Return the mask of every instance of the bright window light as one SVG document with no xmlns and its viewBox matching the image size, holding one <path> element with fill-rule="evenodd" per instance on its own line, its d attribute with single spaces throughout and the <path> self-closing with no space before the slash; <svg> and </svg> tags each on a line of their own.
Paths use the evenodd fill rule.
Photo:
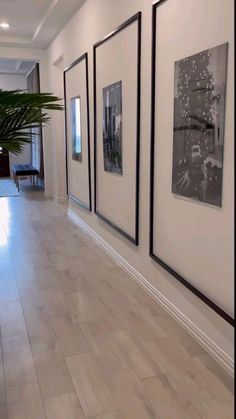
<svg viewBox="0 0 236 419">
<path fill-rule="evenodd" d="M 0 22 L 0 27 L 4 29 L 7 29 L 11 26 L 6 22 L 2 22 L 1 24 Z"/>
</svg>

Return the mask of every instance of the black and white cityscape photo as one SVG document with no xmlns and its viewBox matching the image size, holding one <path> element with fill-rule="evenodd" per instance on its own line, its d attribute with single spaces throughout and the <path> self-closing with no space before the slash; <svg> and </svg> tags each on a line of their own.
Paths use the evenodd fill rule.
<svg viewBox="0 0 236 419">
<path fill-rule="evenodd" d="M 217 206 L 222 206 L 222 188 L 223 166 L 225 100 L 226 82 L 227 56 L 228 42 L 221 45 L 180 60 L 175 63 L 174 123 L 173 152 L 172 192 L 181 195 Z"/>
<path fill-rule="evenodd" d="M 103 143 L 104 165 L 104 170 L 110 172 L 122 175 L 122 81 L 117 82 L 108 86 L 103 89 Z"/>
</svg>

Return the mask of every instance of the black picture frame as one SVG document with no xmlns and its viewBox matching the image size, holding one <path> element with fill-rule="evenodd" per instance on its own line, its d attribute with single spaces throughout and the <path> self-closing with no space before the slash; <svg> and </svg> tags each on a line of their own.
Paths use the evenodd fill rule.
<svg viewBox="0 0 236 419">
<path fill-rule="evenodd" d="M 92 204 L 91 181 L 91 166 L 90 143 L 90 123 L 89 100 L 89 90 L 88 67 L 88 53 L 86 52 L 77 59 L 69 66 L 64 70 L 63 75 L 64 94 L 65 112 L 65 147 L 66 153 L 65 157 L 66 165 L 66 192 L 68 197 L 73 201 L 91 212 L 92 210 Z M 67 119 L 66 100 L 67 102 L 66 85 L 66 74 L 73 68 L 77 65 L 83 61 L 85 61 L 86 83 L 86 92 L 87 114 L 87 140 L 88 162 L 88 177 L 89 199 L 89 205 L 86 204 L 69 192 L 68 171 L 68 150 Z"/>
<path fill-rule="evenodd" d="M 140 107 L 141 85 L 141 12 L 138 12 L 123 23 L 112 32 L 93 45 L 93 54 L 94 92 L 94 212 L 99 218 L 130 241 L 137 246 L 139 243 L 139 187 L 140 165 Z M 137 100 L 136 123 L 136 174 L 135 197 L 135 232 L 134 237 L 131 236 L 115 224 L 100 213 L 97 208 L 97 188 L 98 190 L 97 181 L 97 93 L 96 88 L 97 84 L 96 59 L 96 51 L 101 45 L 110 40 L 134 22 L 137 22 Z"/>
<path fill-rule="evenodd" d="M 179 274 L 176 270 L 161 259 L 158 255 L 154 253 L 154 236 L 153 232 L 154 222 L 154 187 L 155 181 L 154 177 L 155 171 L 155 136 L 156 132 L 155 127 L 156 111 L 155 107 L 156 89 L 156 53 L 157 19 L 157 9 L 169 0 L 161 0 L 152 6 L 152 46 L 151 79 L 151 132 L 150 155 L 150 214 L 149 237 L 149 253 L 150 257 L 169 273 L 184 286 L 189 290 L 209 307 L 227 322 L 234 327 L 234 319 L 197 288 L 193 285 L 185 278 Z"/>
</svg>

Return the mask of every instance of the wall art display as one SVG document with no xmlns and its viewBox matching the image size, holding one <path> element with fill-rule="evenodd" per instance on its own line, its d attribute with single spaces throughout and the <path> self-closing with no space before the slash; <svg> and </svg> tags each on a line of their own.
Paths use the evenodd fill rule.
<svg viewBox="0 0 236 419">
<path fill-rule="evenodd" d="M 82 148 L 81 127 L 81 104 L 80 97 L 76 97 L 71 99 L 71 116 L 72 122 L 71 120 L 72 128 L 71 126 L 72 132 L 72 158 L 73 160 L 82 161 Z"/>
<path fill-rule="evenodd" d="M 168 273 L 166 277 L 174 292 L 176 280 L 190 291 L 229 324 L 234 325 L 233 277 L 234 267 L 232 232 L 234 228 L 232 213 L 234 179 L 233 172 L 234 94 L 233 54 L 234 48 L 234 23 L 233 18 L 234 4 L 233 0 L 229 0 L 228 9 L 222 8 L 222 0 L 161 0 L 152 5 L 152 60 L 151 91 L 151 135 L 150 158 L 150 212 L 149 253 L 151 258 Z"/>
<path fill-rule="evenodd" d="M 141 59 L 141 11 L 122 23 L 119 27 L 99 41 L 93 47 L 94 69 L 94 192 L 95 214 L 113 229 L 134 244 L 138 246 L 139 234 L 139 176 L 140 132 L 140 103 Z"/>
<path fill-rule="evenodd" d="M 117 174 L 122 175 L 122 81 L 120 81 L 108 86 L 103 89 L 103 141 L 104 163 L 104 170 L 108 172 L 112 172 Z"/>
<path fill-rule="evenodd" d="M 180 60 L 175 63 L 174 129 L 173 148 L 172 192 L 181 195 L 221 207 L 222 197 L 223 158 L 224 138 L 225 97 L 226 85 L 227 51 L 228 44 L 226 43 Z"/>
<path fill-rule="evenodd" d="M 65 125 L 66 147 L 66 178 L 67 194 L 70 199 L 84 208 L 90 211 L 92 210 L 91 189 L 90 154 L 90 137 L 89 114 L 89 97 L 88 74 L 88 54 L 85 53 L 71 64 L 64 72 L 64 87 L 65 109 Z"/>
</svg>

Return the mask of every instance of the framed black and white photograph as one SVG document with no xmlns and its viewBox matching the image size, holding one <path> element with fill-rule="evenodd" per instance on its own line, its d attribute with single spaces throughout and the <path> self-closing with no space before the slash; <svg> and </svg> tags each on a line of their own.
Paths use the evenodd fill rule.
<svg viewBox="0 0 236 419">
<path fill-rule="evenodd" d="M 65 124 L 66 146 L 66 171 L 67 193 L 69 198 L 74 202 L 78 204 L 82 207 L 91 211 L 92 207 L 91 192 L 90 148 L 89 102 L 88 71 L 88 55 L 85 53 L 71 64 L 64 72 L 64 86 L 65 108 Z"/>
<path fill-rule="evenodd" d="M 97 216 L 114 230 L 137 246 L 139 237 L 139 165 L 140 143 L 140 113 L 141 47 L 141 12 L 138 12 L 94 45 L 93 49 L 94 67 L 94 192 L 95 212 Z"/>
<path fill-rule="evenodd" d="M 149 252 L 154 264 L 164 269 L 167 281 L 177 281 L 176 290 L 180 283 L 228 322 L 233 325 L 233 287 L 234 265 L 231 240 L 233 227 L 232 204 L 231 206 L 234 183 L 233 162 L 234 104 L 233 96 L 234 86 L 234 77 L 232 69 L 234 43 L 232 2 L 225 8 L 220 0 L 161 0 L 153 5 L 152 22 L 152 67 L 151 102 L 150 190 L 150 221 Z M 224 250 L 224 264 L 222 261 L 223 248 Z M 215 14 L 221 18 L 215 19 Z"/>
<path fill-rule="evenodd" d="M 79 95 L 78 97 L 72 98 L 71 101 L 71 123 L 72 145 L 72 159 L 75 160 L 82 162 L 82 148 L 81 127 L 81 101 Z"/>
<path fill-rule="evenodd" d="M 224 144 L 225 104 L 227 57 L 228 42 L 215 47 L 198 53 L 175 62 L 174 113 L 173 152 L 172 183 L 172 192 L 186 197 L 218 206 L 222 205 L 223 154 Z"/>
<path fill-rule="evenodd" d="M 119 81 L 108 86 L 103 89 L 103 139 L 104 161 L 104 170 L 108 172 L 112 172 L 117 174 L 122 175 L 122 81 Z"/>
</svg>

